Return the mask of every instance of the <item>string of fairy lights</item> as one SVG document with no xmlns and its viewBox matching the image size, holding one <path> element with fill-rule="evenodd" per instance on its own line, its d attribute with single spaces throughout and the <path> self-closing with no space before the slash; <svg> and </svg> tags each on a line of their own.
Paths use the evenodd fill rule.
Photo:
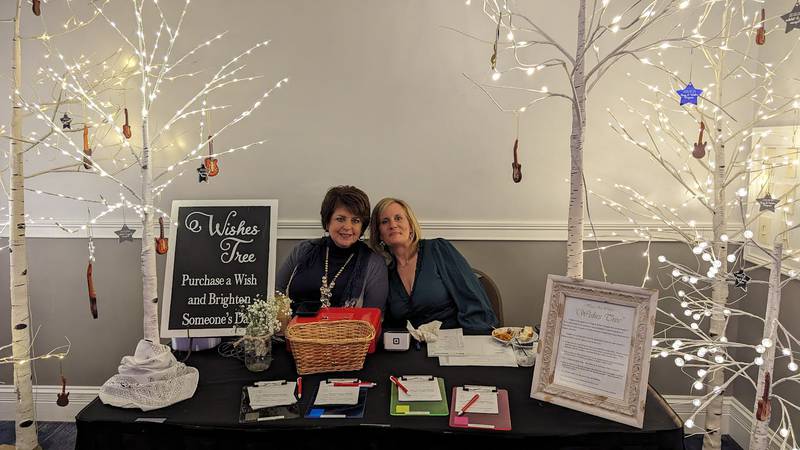
<svg viewBox="0 0 800 450">
<path fill-rule="evenodd" d="M 34 114 L 49 130 L 40 137 L 34 130 L 24 137 L 25 142 L 59 154 L 73 161 L 68 170 L 78 170 L 83 164 L 86 172 L 114 182 L 122 200 L 113 203 L 44 189 L 27 189 L 38 195 L 90 202 L 103 208 L 87 221 L 93 224 L 123 207 L 132 210 L 141 218 L 145 210 L 139 192 L 118 176 L 128 169 L 138 167 L 137 142 L 125 138 L 119 119 L 125 104 L 119 105 L 111 91 L 124 90 L 138 78 L 142 82 L 139 94 L 145 97 L 140 117 L 148 117 L 159 96 L 161 83 L 198 76 L 201 72 L 176 73 L 180 65 L 202 50 L 223 39 L 227 32 L 217 34 L 173 60 L 174 44 L 179 35 L 190 1 L 185 2 L 176 26 L 170 25 L 158 1 L 150 2 L 161 18 L 153 42 L 147 43 L 143 17 L 146 0 L 132 0 L 136 23 L 135 38 L 129 38 L 105 10 L 108 0 L 91 4 L 93 11 L 90 19 L 80 20 L 70 7 L 71 15 L 63 25 L 64 33 L 80 30 L 102 18 L 122 40 L 132 53 L 128 54 L 121 48 L 96 64 L 84 54 L 72 62 L 53 45 L 56 34 L 43 33 L 36 37 L 46 48 L 46 59 L 60 62 L 60 66 L 39 67 L 37 74 L 54 86 L 60 86 L 63 97 L 58 101 L 44 102 L 29 100 L 19 92 L 20 106 L 25 112 Z M 161 143 L 169 137 L 170 130 L 193 118 L 199 118 L 200 140 L 174 162 L 167 164 L 164 170 L 153 177 L 154 181 L 163 180 L 152 187 L 154 196 L 161 196 L 185 171 L 180 169 L 187 164 L 228 155 L 241 150 L 257 149 L 268 141 L 260 140 L 204 154 L 200 152 L 212 141 L 253 114 L 274 91 L 287 83 L 289 78 L 282 78 L 270 88 L 262 92 L 252 104 L 213 131 L 205 132 L 207 113 L 214 112 L 216 117 L 232 105 L 208 105 L 209 94 L 245 82 L 254 82 L 264 77 L 239 75 L 245 67 L 242 60 L 268 45 L 269 41 L 260 41 L 223 63 L 212 77 L 151 134 L 150 146 L 153 153 L 163 153 L 164 149 L 175 146 L 173 142 Z M 83 107 L 85 125 L 93 136 L 104 136 L 93 141 L 94 153 L 88 154 L 72 136 L 77 130 L 65 129 L 57 116 L 64 106 L 77 103 Z M 116 154 L 109 158 L 101 158 L 97 152 L 117 149 L 127 150 L 131 155 Z M 85 224 L 77 228 L 63 227 L 50 218 L 58 226 L 73 233 L 88 228 Z M 155 207 L 159 214 L 168 221 L 168 214 Z M 108 164 L 122 167 L 113 171 L 107 168 Z M 164 36 L 168 39 L 167 45 L 159 45 Z"/>
<path fill-rule="evenodd" d="M 643 282 L 658 281 L 663 295 L 659 303 L 659 332 L 653 343 L 653 358 L 670 358 L 689 377 L 695 410 L 685 424 L 692 433 L 706 432 L 696 426 L 697 416 L 735 380 L 745 380 L 755 388 L 759 383 L 747 370 L 765 364 L 765 351 L 777 348 L 776 364 L 782 364 L 790 374 L 772 381 L 772 388 L 787 382 L 798 382 L 798 341 L 781 322 L 777 324 L 778 336 L 766 336 L 755 344 L 736 342 L 723 335 L 715 339 L 706 332 L 710 319 L 718 314 L 726 323 L 735 319 L 750 319 L 764 325 L 764 317 L 744 310 L 747 285 L 767 285 L 767 281 L 751 279 L 755 269 L 767 266 L 773 254 L 761 242 L 760 220 L 767 218 L 778 220 L 779 228 L 774 234 L 785 243 L 783 259 L 799 262 L 798 252 L 789 245 L 791 232 L 798 226 L 795 211 L 797 181 L 782 185 L 778 193 L 771 174 L 800 166 L 800 145 L 796 142 L 779 152 L 766 151 L 774 146 L 761 143 L 773 132 L 768 125 L 782 119 L 800 123 L 800 95 L 779 93 L 775 83 L 792 60 L 800 41 L 788 37 L 789 46 L 776 62 L 761 62 L 757 56 L 758 47 L 783 32 L 785 17 L 775 11 L 762 12 L 766 4 L 747 0 L 718 2 L 686 1 L 664 3 L 697 15 L 696 23 L 685 20 L 678 25 L 678 39 L 655 40 L 625 53 L 666 79 L 664 87 L 639 74 L 626 73 L 631 83 L 642 87 L 653 98 L 640 98 L 635 104 L 622 97 L 618 100 L 630 117 L 622 118 L 608 107 L 609 126 L 623 141 L 645 152 L 679 184 L 682 200 L 675 207 L 648 197 L 640 190 L 625 184 L 594 179 L 588 196 L 625 219 L 629 227 L 612 231 L 605 226 L 600 232 L 592 221 L 588 238 L 596 241 L 596 247 L 584 249 L 584 254 L 598 254 L 604 278 L 608 276 L 601 254 L 623 245 L 646 244 Z M 513 114 L 516 121 L 543 100 L 562 97 L 574 102 L 576 93 L 562 93 L 536 82 L 535 75 L 554 67 L 568 73 L 576 59 L 543 29 L 505 1 L 484 0 L 483 12 L 492 24 L 495 40 L 485 83 L 465 74 L 501 111 Z M 619 15 L 610 11 L 621 2 L 603 1 L 589 12 L 586 49 L 598 63 L 587 68 L 588 91 L 595 87 L 606 70 L 601 63 L 615 57 L 616 46 L 601 43 L 602 37 L 621 33 L 627 42 L 645 22 L 664 17 L 654 2 L 641 11 L 625 10 Z M 711 222 L 690 218 L 712 214 L 715 208 L 714 174 L 724 164 L 725 189 L 736 194 L 726 199 L 724 208 L 733 219 L 719 239 L 730 245 L 726 254 L 716 255 Z M 656 267 L 651 269 L 651 243 L 662 240 L 684 242 L 698 263 L 691 268 L 659 254 Z M 781 418 L 770 438 L 797 448 L 789 410 L 800 408 L 785 397 L 771 393 L 781 407 Z M 724 308 L 715 303 L 710 291 L 715 280 L 727 280 L 732 285 Z M 708 82 L 695 92 L 688 89 L 709 71 L 720 70 L 722 58 L 726 65 L 721 78 L 725 87 Z M 753 88 L 740 89 L 723 104 L 714 103 L 715 94 L 734 82 L 743 84 L 749 80 Z M 531 78 L 524 86 L 503 84 L 506 73 L 522 72 Z M 494 95 L 495 90 L 516 92 L 516 106 L 504 106 Z M 690 104 L 678 104 L 676 95 L 688 90 L 696 96 Z M 728 375 L 722 385 L 711 386 L 706 382 L 722 370 Z M 753 116 L 741 116 L 732 108 L 736 102 L 746 103 Z M 725 161 L 715 161 L 715 149 L 721 146 L 731 149 Z M 666 52 L 689 54 L 676 61 L 692 64 L 679 69 Z M 780 287 L 799 277 L 796 269 L 790 268 Z M 768 263 L 745 265 L 754 256 L 761 256 Z M 702 122 L 706 133 L 695 143 L 696 130 Z M 632 116 L 639 120 L 639 130 L 626 125 Z M 730 21 L 720 26 L 717 22 L 725 15 Z M 666 278 L 653 276 L 653 271 L 668 274 Z M 695 54 L 705 62 L 695 65 Z M 723 261 L 731 267 L 723 272 Z M 699 146 L 703 151 L 692 155 Z"/>
</svg>

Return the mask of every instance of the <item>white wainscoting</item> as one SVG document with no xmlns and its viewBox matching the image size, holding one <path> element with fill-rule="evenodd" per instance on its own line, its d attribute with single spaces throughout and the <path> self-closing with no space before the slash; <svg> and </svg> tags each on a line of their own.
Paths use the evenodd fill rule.
<svg viewBox="0 0 800 450">
<path fill-rule="evenodd" d="M 566 222 L 521 221 L 517 222 L 499 221 L 422 221 L 421 225 L 427 237 L 440 237 L 452 240 L 460 240 L 565 241 L 567 237 L 567 227 Z M 68 232 L 52 223 L 32 223 L 27 226 L 26 237 L 37 238 L 86 238 L 86 231 L 81 229 L 83 222 L 63 221 L 58 224 L 74 232 Z M 322 232 L 319 220 L 280 220 L 278 224 L 278 239 L 308 239 L 321 236 Z M 587 220 L 585 226 L 585 239 L 591 242 L 590 234 L 594 232 L 605 241 L 619 241 L 611 233 L 618 233 L 627 237 L 634 236 L 633 229 L 646 225 L 655 230 L 659 225 L 650 224 L 634 225 L 627 222 L 596 223 L 593 230 Z M 122 228 L 123 222 L 103 222 L 92 225 L 93 238 L 118 238 L 113 232 Z M 141 224 L 132 219 L 125 224 L 136 231 L 135 237 L 141 237 Z M 704 235 L 711 231 L 711 224 L 698 224 L 696 230 Z M 2 236 L 7 236 L 8 230 L 3 230 Z"/>
</svg>

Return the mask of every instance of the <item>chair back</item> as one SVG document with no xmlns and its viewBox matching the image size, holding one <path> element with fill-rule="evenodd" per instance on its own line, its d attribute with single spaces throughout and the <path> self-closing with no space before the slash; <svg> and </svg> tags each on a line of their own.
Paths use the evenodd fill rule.
<svg viewBox="0 0 800 450">
<path fill-rule="evenodd" d="M 498 327 L 504 326 L 502 301 L 499 289 L 492 279 L 483 271 L 473 268 L 472 270 L 477 277 L 491 303 L 494 312 L 498 320 Z"/>
</svg>

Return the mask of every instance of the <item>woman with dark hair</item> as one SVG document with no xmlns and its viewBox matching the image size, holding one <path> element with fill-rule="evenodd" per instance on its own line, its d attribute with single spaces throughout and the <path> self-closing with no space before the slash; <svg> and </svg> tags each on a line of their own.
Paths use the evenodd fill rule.
<svg viewBox="0 0 800 450">
<path fill-rule="evenodd" d="M 375 307 L 384 309 L 388 292 L 387 271 L 383 258 L 375 253 L 362 241 L 362 237 L 369 225 L 370 204 L 367 195 L 358 188 L 351 186 L 337 186 L 328 190 L 322 203 L 320 212 L 322 225 L 326 233 L 323 238 L 305 241 L 297 244 L 279 269 L 276 278 L 276 289 L 283 292 L 297 304 L 304 302 L 319 302 L 325 307 Z"/>
<path fill-rule="evenodd" d="M 444 239 L 423 239 L 420 225 L 412 209 L 405 201 L 394 198 L 383 198 L 375 207 L 372 213 L 370 229 L 370 241 L 374 249 L 386 255 L 389 262 L 389 287 L 388 308 L 384 324 L 388 327 L 404 326 L 407 320 L 415 327 L 436 320 L 441 321 L 443 329 L 460 327 L 473 332 L 487 332 L 497 325 L 497 320 L 488 297 L 466 260 L 450 242 Z"/>
</svg>

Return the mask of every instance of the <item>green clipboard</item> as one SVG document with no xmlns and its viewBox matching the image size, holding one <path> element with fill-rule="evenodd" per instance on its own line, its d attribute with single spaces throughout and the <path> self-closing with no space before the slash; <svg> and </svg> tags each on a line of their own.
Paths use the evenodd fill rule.
<svg viewBox="0 0 800 450">
<path fill-rule="evenodd" d="M 449 416 L 449 410 L 444 379 L 442 378 L 437 378 L 442 401 L 425 401 L 403 402 L 399 401 L 398 387 L 392 383 L 391 388 L 390 415 L 395 416 Z"/>
</svg>

